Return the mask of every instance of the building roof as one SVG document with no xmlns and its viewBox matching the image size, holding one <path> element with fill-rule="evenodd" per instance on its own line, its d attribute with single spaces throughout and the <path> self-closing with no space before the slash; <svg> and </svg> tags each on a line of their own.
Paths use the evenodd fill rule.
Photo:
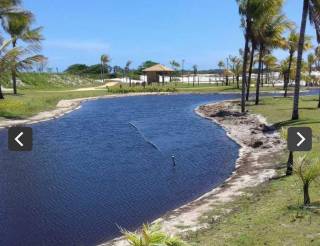
<svg viewBox="0 0 320 246">
<path fill-rule="evenodd" d="M 170 68 L 164 66 L 160 64 L 157 64 L 153 66 L 145 69 L 144 68 L 143 72 L 173 72 L 174 70 Z"/>
</svg>

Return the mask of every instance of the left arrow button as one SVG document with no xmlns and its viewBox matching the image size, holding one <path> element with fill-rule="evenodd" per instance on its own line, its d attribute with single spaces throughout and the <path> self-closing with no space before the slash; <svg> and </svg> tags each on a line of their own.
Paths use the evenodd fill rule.
<svg viewBox="0 0 320 246">
<path fill-rule="evenodd" d="M 21 138 L 24 133 L 22 131 L 15 139 L 15 140 L 22 148 L 24 146 L 22 142 L 18 139 L 20 139 L 20 136 Z"/>
<path fill-rule="evenodd" d="M 9 150 L 14 151 L 31 151 L 32 149 L 33 141 L 32 132 L 32 128 L 28 127 L 10 127 L 8 131 L 8 146 Z"/>
</svg>

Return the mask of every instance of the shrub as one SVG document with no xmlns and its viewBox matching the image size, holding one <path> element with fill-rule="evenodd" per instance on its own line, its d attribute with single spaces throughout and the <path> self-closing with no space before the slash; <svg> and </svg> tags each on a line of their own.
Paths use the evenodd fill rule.
<svg viewBox="0 0 320 246">
<path fill-rule="evenodd" d="M 306 206 L 310 205 L 309 187 L 312 182 L 319 177 L 320 177 L 320 161 L 317 157 L 317 159 L 311 159 L 306 155 L 297 158 L 297 159 L 294 163 L 294 171 L 299 178 L 301 179 L 303 186 L 304 201 L 304 205 Z"/>
<path fill-rule="evenodd" d="M 176 237 L 170 236 L 160 230 L 160 227 L 157 225 L 149 226 L 151 225 L 143 225 L 141 231 L 137 232 L 129 232 L 125 230 L 121 230 L 124 236 L 130 245 L 135 246 L 151 246 L 155 245 L 164 246 L 187 246 L 188 244 Z"/>
</svg>

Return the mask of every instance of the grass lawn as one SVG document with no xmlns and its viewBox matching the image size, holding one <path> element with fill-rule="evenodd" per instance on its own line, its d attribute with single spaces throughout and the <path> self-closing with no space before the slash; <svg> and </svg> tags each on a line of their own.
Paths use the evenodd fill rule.
<svg viewBox="0 0 320 246">
<path fill-rule="evenodd" d="M 95 96 L 106 95 L 106 91 L 104 90 L 89 91 L 69 92 L 63 92 L 65 91 L 57 92 L 45 92 L 34 90 L 19 90 L 19 95 L 15 96 L 11 94 L 5 94 L 5 99 L 0 101 L 0 118 L 23 118 L 37 114 L 39 112 L 47 110 L 54 109 L 59 101 L 62 99 L 69 99 L 85 97 L 91 97 Z"/>
<path fill-rule="evenodd" d="M 252 195 L 245 195 L 232 202 L 214 210 L 209 213 L 210 228 L 195 233 L 191 233 L 188 237 L 188 241 L 197 245 L 311 245 L 320 245 L 320 183 L 312 183 L 310 190 L 311 202 L 314 207 L 311 209 L 302 209 L 300 206 L 303 200 L 300 180 L 295 176 L 290 177 L 285 177 L 271 181 L 249 190 Z M 287 121 L 291 118 L 292 102 L 292 98 L 270 98 L 263 98 L 260 106 L 248 105 L 249 112 L 258 113 L 264 115 L 270 123 L 276 123 L 279 127 L 300 126 L 308 126 L 313 129 L 314 139 L 313 154 L 319 157 L 320 137 L 320 109 L 317 109 L 317 97 L 302 97 L 301 102 L 300 121 Z M 216 221 L 212 219 L 216 215 L 221 215 L 225 214 L 226 209 L 230 209 L 232 212 L 222 217 Z M 288 155 L 284 154 L 283 160 L 277 162 L 285 162 Z M 284 173 L 285 169 L 279 169 L 280 174 Z"/>
</svg>

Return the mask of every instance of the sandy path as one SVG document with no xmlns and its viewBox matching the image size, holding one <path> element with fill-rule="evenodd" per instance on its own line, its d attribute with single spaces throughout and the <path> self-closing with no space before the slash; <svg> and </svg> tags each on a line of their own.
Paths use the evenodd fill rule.
<svg viewBox="0 0 320 246">
<path fill-rule="evenodd" d="M 232 175 L 223 184 L 195 200 L 175 210 L 168 213 L 154 222 L 160 224 L 163 230 L 171 234 L 183 234 L 189 231 L 195 231 L 208 226 L 208 224 L 199 221 L 203 219 L 206 212 L 211 211 L 216 206 L 227 202 L 244 193 L 244 188 L 253 187 L 268 180 L 276 174 L 274 169 L 275 164 L 271 157 L 281 153 L 286 144 L 280 138 L 278 133 L 271 128 L 267 126 L 266 121 L 262 116 L 249 114 L 244 115 L 237 113 L 240 110 L 235 102 L 222 102 L 199 107 L 196 111 L 196 113 L 222 126 L 226 131 L 229 137 L 239 144 L 241 147 L 239 151 L 239 157 L 236 163 L 236 168 Z M 127 246 L 128 244 L 121 237 L 101 245 L 106 246 L 112 245 L 117 246 Z"/>
</svg>

